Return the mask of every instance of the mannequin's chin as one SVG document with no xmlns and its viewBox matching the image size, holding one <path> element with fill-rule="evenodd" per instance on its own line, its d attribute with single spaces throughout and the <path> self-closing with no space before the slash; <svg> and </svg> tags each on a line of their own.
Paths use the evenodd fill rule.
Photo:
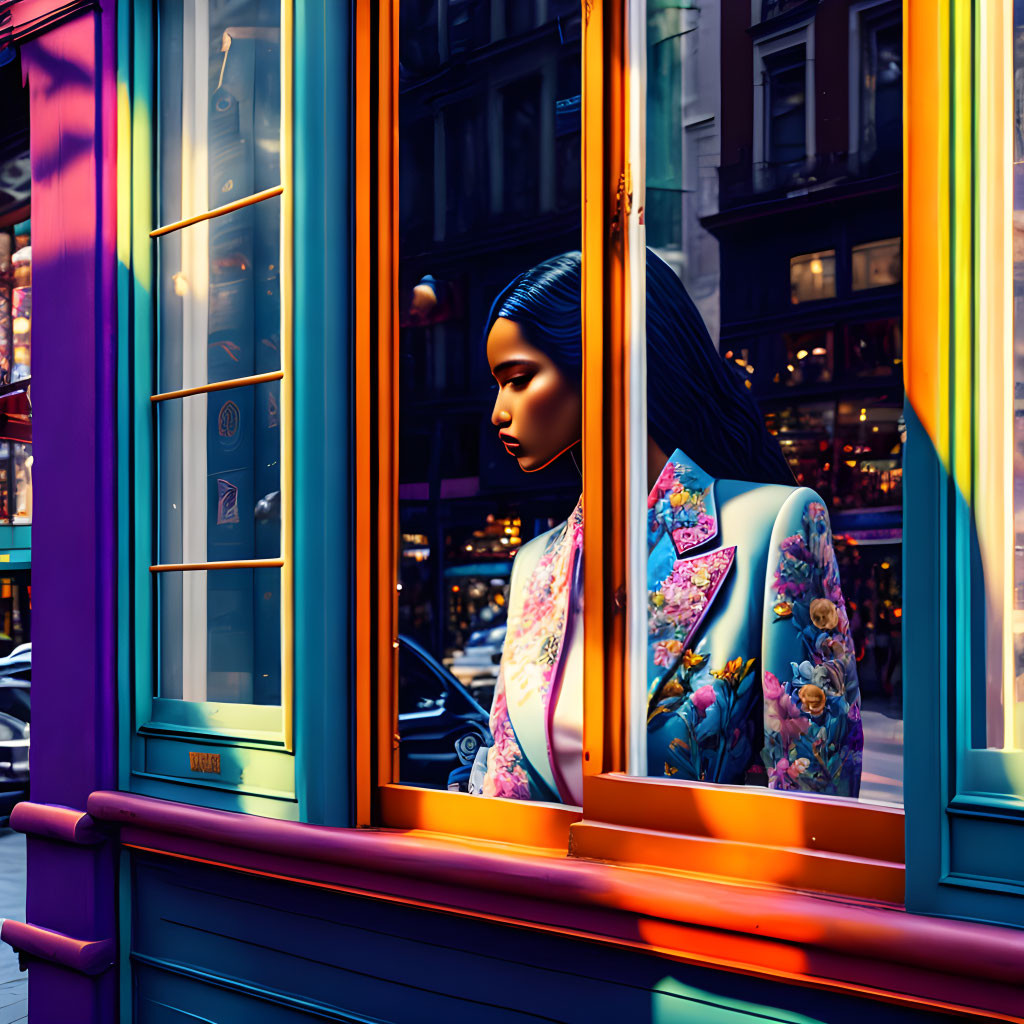
<svg viewBox="0 0 1024 1024">
<path fill-rule="evenodd" d="M 552 462 L 558 456 L 552 455 L 545 458 L 541 458 L 534 456 L 524 456 L 517 459 L 520 469 L 524 472 L 529 473 L 536 472 L 544 468 Z"/>
</svg>

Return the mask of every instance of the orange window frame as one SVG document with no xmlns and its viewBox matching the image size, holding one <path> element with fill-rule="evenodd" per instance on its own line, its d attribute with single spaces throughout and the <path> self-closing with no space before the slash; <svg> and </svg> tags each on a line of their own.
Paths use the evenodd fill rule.
<svg viewBox="0 0 1024 1024">
<path fill-rule="evenodd" d="M 583 809 L 485 799 L 397 785 L 397 422 L 398 1 L 357 6 L 355 98 L 355 308 L 356 482 L 356 824 L 425 831 L 532 846 L 604 860 L 671 868 L 685 862 L 689 871 L 795 888 L 903 903 L 904 817 L 902 810 L 757 790 L 720 789 L 700 783 L 668 782 L 627 775 L 628 693 L 626 624 L 628 413 L 629 409 L 630 241 L 639 211 L 629 159 L 630 116 L 627 35 L 628 4 L 607 0 L 583 0 L 582 167 L 583 326 L 584 672 Z M 915 20 L 935 19 L 918 5 Z"/>
</svg>

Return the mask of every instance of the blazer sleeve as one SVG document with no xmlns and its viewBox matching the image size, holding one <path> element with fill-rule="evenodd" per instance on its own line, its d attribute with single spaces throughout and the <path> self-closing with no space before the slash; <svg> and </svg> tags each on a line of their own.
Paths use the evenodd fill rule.
<svg viewBox="0 0 1024 1024">
<path fill-rule="evenodd" d="M 776 517 L 769 545 L 762 631 L 762 681 L 764 701 L 764 742 L 762 753 L 771 788 L 856 797 L 859 793 L 863 743 L 859 687 L 853 641 L 838 570 L 828 512 L 822 499 L 813 491 L 802 487 L 791 494 Z"/>
</svg>

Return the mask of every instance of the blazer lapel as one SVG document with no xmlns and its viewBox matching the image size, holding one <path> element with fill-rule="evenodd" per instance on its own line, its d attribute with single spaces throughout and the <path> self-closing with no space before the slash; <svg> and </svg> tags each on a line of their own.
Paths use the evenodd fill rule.
<svg viewBox="0 0 1024 1024">
<path fill-rule="evenodd" d="M 705 621 L 734 563 L 736 547 L 711 547 L 719 536 L 719 528 L 714 479 L 677 449 L 665 466 L 648 499 L 648 546 L 649 682 L 653 690 L 666 669 L 671 667 L 692 644 L 697 631 Z"/>
</svg>

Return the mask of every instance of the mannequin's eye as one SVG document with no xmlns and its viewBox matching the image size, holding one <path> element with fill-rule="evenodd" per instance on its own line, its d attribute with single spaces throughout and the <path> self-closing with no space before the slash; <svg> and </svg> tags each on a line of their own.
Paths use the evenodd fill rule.
<svg viewBox="0 0 1024 1024">
<path fill-rule="evenodd" d="M 505 383 L 514 387 L 512 388 L 520 389 L 526 386 L 531 379 L 529 375 L 523 374 L 511 378 Z"/>
</svg>

